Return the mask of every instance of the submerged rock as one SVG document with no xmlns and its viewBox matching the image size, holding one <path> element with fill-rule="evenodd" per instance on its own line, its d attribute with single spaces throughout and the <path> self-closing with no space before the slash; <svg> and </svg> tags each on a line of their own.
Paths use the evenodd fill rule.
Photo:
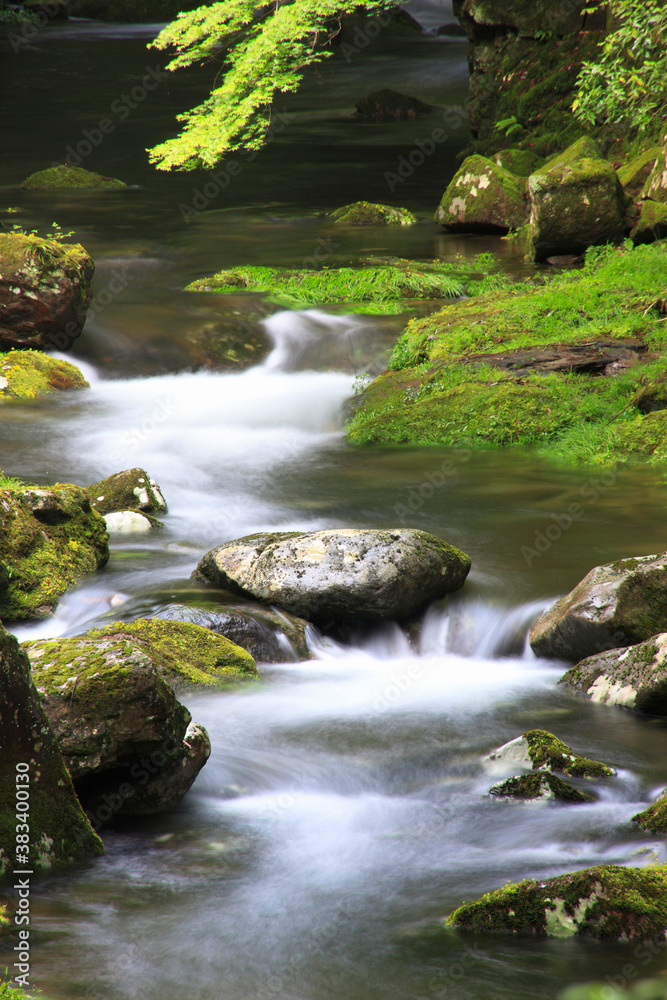
<svg viewBox="0 0 667 1000">
<path fill-rule="evenodd" d="M 451 231 L 488 232 L 494 231 L 505 232 L 511 229 L 518 229 L 526 223 L 528 217 L 527 196 L 527 181 L 504 169 L 495 162 L 477 154 L 467 158 L 446 189 L 435 215 L 435 220 Z"/>
<path fill-rule="evenodd" d="M 636 644 L 667 630 L 667 553 L 620 560 L 614 563 L 596 567 L 568 594 L 543 613 L 531 629 L 530 643 L 535 655 L 569 660 L 575 662 L 609 649 Z"/>
<path fill-rule="evenodd" d="M 91 507 L 88 498 L 80 487 L 67 484 L 57 484 L 52 488 L 28 487 L 0 490 L 0 563 L 7 571 L 0 575 L 0 617 L 7 622 L 45 617 L 53 612 L 60 597 L 84 574 L 103 567 L 109 559 L 108 538 L 104 521 Z"/>
<path fill-rule="evenodd" d="M 29 350 L 25 351 L 13 350 L 0 356 L 0 398 L 20 398 L 25 399 L 36 398 L 55 392 L 89 388 L 89 384 L 79 369 L 69 362 L 57 359 L 37 351 Z"/>
<path fill-rule="evenodd" d="M 572 804 L 586 803 L 595 801 L 595 797 L 589 793 L 580 791 L 551 773 L 532 773 L 519 776 L 512 776 L 488 790 L 490 794 L 498 797 L 513 798 L 523 800 L 556 800 Z"/>
<path fill-rule="evenodd" d="M 622 241 L 626 231 L 625 208 L 622 189 L 612 164 L 601 156 L 595 143 L 589 137 L 583 137 L 563 152 L 554 157 L 528 178 L 528 187 L 531 205 L 530 218 L 530 243 L 533 256 L 538 263 L 553 255 L 583 253 L 589 246 Z"/>
<path fill-rule="evenodd" d="M 103 854 L 103 846 L 81 809 L 60 751 L 31 680 L 30 664 L 16 639 L 0 627 L 0 718 L 2 722 L 2 752 L 0 756 L 0 879 L 19 866 L 18 857 L 27 857 L 27 869 L 48 869 Z M 24 788 L 28 794 L 25 820 L 30 828 L 24 852 L 17 840 L 18 824 L 24 819 L 17 817 L 17 788 Z"/>
<path fill-rule="evenodd" d="M 444 926 L 482 932 L 499 931 L 562 938 L 580 936 L 627 941 L 653 938 L 663 941 L 667 924 L 667 866 L 656 866 L 648 869 L 602 865 L 542 881 L 526 880 L 517 884 L 509 884 L 486 894 L 477 901 L 462 905 L 447 918 Z"/>
<path fill-rule="evenodd" d="M 494 751 L 484 759 L 486 764 L 496 768 L 521 766 L 536 771 L 560 772 L 575 777 L 595 778 L 610 776 L 615 773 L 611 767 L 601 762 L 578 755 L 566 744 L 551 733 L 544 730 L 530 730 Z"/>
<path fill-rule="evenodd" d="M 432 106 L 408 95 L 389 89 L 384 89 L 372 93 L 361 99 L 356 106 L 358 114 L 362 117 L 378 121 L 387 121 L 422 117 L 429 114 L 434 110 Z"/>
<path fill-rule="evenodd" d="M 78 189 L 82 188 L 95 189 L 120 190 L 128 188 L 124 182 L 115 178 L 104 176 L 79 167 L 73 167 L 63 164 L 31 174 L 21 185 L 23 189 Z"/>
<path fill-rule="evenodd" d="M 97 483 L 85 488 L 86 494 L 89 498 L 92 507 L 102 515 L 118 512 L 137 511 L 155 514 L 167 513 L 168 508 L 158 484 L 142 468 L 133 468 L 116 473 Z"/>
<path fill-rule="evenodd" d="M 331 217 L 336 224 L 361 226 L 370 225 L 411 225 L 416 223 L 417 219 L 408 209 L 361 201 L 344 206 L 331 213 Z"/>
<path fill-rule="evenodd" d="M 82 246 L 20 234 L 0 234 L 0 350 L 31 348 L 68 347 L 81 332 L 92 294 L 90 287 L 94 271 L 94 263 Z"/>
<path fill-rule="evenodd" d="M 289 612 L 316 623 L 408 617 L 428 602 L 461 588 L 470 569 L 470 560 L 467 555 L 433 535 L 417 530 L 332 529 L 306 533 L 290 532 L 260 533 L 225 543 L 206 553 L 192 576 L 270 604 L 277 604 Z"/>
<path fill-rule="evenodd" d="M 667 715 L 667 633 L 661 633 L 638 645 L 609 650 L 583 660 L 572 668 L 562 677 L 560 682 L 595 702 L 603 704 L 616 705 L 656 715 Z"/>
</svg>

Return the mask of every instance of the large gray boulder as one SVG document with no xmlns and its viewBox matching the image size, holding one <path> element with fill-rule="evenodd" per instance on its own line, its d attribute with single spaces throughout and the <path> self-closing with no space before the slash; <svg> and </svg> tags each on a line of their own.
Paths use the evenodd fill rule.
<svg viewBox="0 0 667 1000">
<path fill-rule="evenodd" d="M 568 594 L 543 613 L 531 629 L 530 644 L 536 655 L 567 660 L 576 663 L 583 659 L 608 650 L 637 644 L 667 630 L 667 553 L 624 559 L 611 564 L 596 567 Z"/>
<path fill-rule="evenodd" d="M 419 530 L 330 529 L 304 533 L 293 532 L 261 533 L 225 543 L 208 552 L 199 563 L 193 577 L 270 604 L 276 604 L 293 614 L 317 623 L 409 617 L 426 603 L 462 587 L 470 568 L 470 559 L 465 553 L 434 536 Z"/>
<path fill-rule="evenodd" d="M 528 178 L 528 188 L 530 199 L 530 242 L 535 261 L 544 261 L 550 256 L 568 254 L 581 255 L 589 246 L 618 242 L 623 239 L 627 228 L 623 191 L 613 165 L 601 156 L 595 143 L 589 137 L 583 137 L 563 152 L 552 158 Z"/>
<path fill-rule="evenodd" d="M 583 660 L 568 671 L 559 682 L 593 701 L 603 704 L 616 705 L 656 715 L 667 715 L 667 633 L 661 633 L 644 642 L 634 646 L 609 650 Z"/>
<path fill-rule="evenodd" d="M 0 880 L 15 869 L 48 869 L 103 854 L 103 847 L 80 806 L 56 740 L 31 680 L 30 663 L 15 638 L 0 626 Z M 17 835 L 25 832 L 16 826 L 24 815 L 29 831 L 25 839 L 17 842 Z M 17 797 L 17 789 L 26 790 Z M 22 802 L 17 810 L 18 798 Z"/>
<path fill-rule="evenodd" d="M 496 162 L 475 154 L 467 158 L 448 186 L 436 211 L 435 220 L 451 231 L 487 232 L 491 231 L 506 232 L 511 229 L 518 229 L 528 221 L 527 180 L 511 173 Z"/>
</svg>

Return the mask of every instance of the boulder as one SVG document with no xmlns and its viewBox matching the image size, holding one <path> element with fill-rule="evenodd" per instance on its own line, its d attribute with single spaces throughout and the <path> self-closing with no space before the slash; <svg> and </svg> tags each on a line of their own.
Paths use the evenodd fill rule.
<svg viewBox="0 0 667 1000">
<path fill-rule="evenodd" d="M 544 612 L 533 626 L 530 633 L 530 645 L 536 655 L 568 660 L 574 663 L 605 650 L 637 644 L 667 629 L 667 553 L 623 559 L 610 564 L 596 567 L 569 593 Z"/>
<path fill-rule="evenodd" d="M 490 794 L 498 797 L 511 798 L 522 800 L 555 800 L 571 804 L 579 804 L 595 801 L 595 797 L 589 793 L 580 791 L 551 773 L 532 773 L 518 776 L 512 776 L 489 789 Z"/>
<path fill-rule="evenodd" d="M 528 215 L 527 200 L 527 181 L 504 169 L 493 161 L 478 155 L 474 155 L 467 158 L 446 189 L 435 215 L 435 220 L 451 231 L 488 232 L 506 232 L 511 229 L 518 229 L 526 223 Z"/>
<path fill-rule="evenodd" d="M 290 613 L 317 623 L 409 617 L 427 603 L 462 587 L 470 568 L 470 559 L 466 554 L 438 538 L 423 531 L 408 529 L 331 529 L 305 533 L 291 532 L 261 533 L 224 543 L 206 554 L 193 574 L 193 578 L 203 580 L 268 604 L 276 604 Z"/>
<path fill-rule="evenodd" d="M 164 527 L 164 523 L 155 518 L 137 511 L 129 510 L 124 510 L 105 515 L 104 520 L 109 534 L 141 534 Z"/>
<path fill-rule="evenodd" d="M 387 121 L 403 119 L 412 119 L 430 114 L 434 110 L 432 106 L 408 95 L 388 89 L 385 89 L 372 93 L 361 99 L 356 106 L 357 111 L 360 116 L 377 121 Z"/>
<path fill-rule="evenodd" d="M 61 596 L 84 574 L 103 567 L 109 559 L 108 538 L 104 521 L 91 507 L 88 498 L 80 487 L 67 484 L 56 484 L 53 488 L 21 487 L 0 490 L 0 566 L 6 570 L 0 573 L 0 618 L 8 622 L 45 617 L 53 612 Z"/>
<path fill-rule="evenodd" d="M 115 178 L 104 176 L 80 167 L 74 167 L 63 164 L 33 173 L 20 186 L 25 189 L 83 189 L 125 190 L 127 186 L 124 182 Z"/>
<path fill-rule="evenodd" d="M 611 865 L 601 865 L 543 880 L 526 880 L 517 884 L 509 884 L 486 894 L 475 902 L 464 904 L 452 913 L 445 922 L 445 926 L 480 932 L 499 931 L 562 938 L 580 936 L 627 941 L 646 939 L 664 940 L 667 923 L 667 867 L 634 868 Z"/>
<path fill-rule="evenodd" d="M 531 175 L 538 166 L 540 162 L 540 158 L 531 150 L 510 148 L 500 151 L 493 156 L 493 161 L 504 170 L 519 177 L 527 177 Z"/>
<path fill-rule="evenodd" d="M 639 199 L 646 182 L 653 171 L 657 157 L 660 152 L 660 147 L 654 146 L 647 150 L 637 157 L 620 167 L 617 171 L 618 177 L 625 194 L 635 201 Z"/>
<path fill-rule="evenodd" d="M 2 722 L 2 752 L 0 756 L 0 879 L 23 866 L 20 857 L 27 858 L 26 868 L 36 870 L 47 869 L 103 854 L 103 848 L 81 808 L 61 754 L 32 682 L 29 661 L 16 639 L 0 627 L 0 718 Z M 28 823 L 27 851 L 17 850 L 17 833 L 22 833 L 16 823 Z M 26 789 L 28 808 L 17 817 L 17 791 L 20 787 Z"/>
<path fill-rule="evenodd" d="M 652 804 L 644 810 L 632 817 L 632 821 L 636 823 L 643 829 L 649 832 L 657 834 L 663 834 L 667 833 L 667 790 Z"/>
<path fill-rule="evenodd" d="M 361 226 L 370 225 L 411 225 L 417 222 L 416 217 L 407 209 L 366 202 L 361 201 L 344 206 L 331 213 L 331 217 L 336 224 Z"/>
<path fill-rule="evenodd" d="M 610 162 L 602 158 L 596 145 L 590 138 L 584 137 L 551 159 L 528 178 L 530 202 L 530 240 L 532 253 L 536 261 L 540 262 L 553 255 L 583 253 L 589 246 L 622 241 L 626 231 L 624 195 L 616 173 Z"/>
<path fill-rule="evenodd" d="M 168 508 L 158 484 L 148 474 L 144 469 L 132 468 L 112 475 L 97 483 L 85 488 L 85 492 L 89 499 L 92 508 L 102 515 L 118 512 L 137 511 L 153 514 L 162 514 L 167 512 Z"/>
<path fill-rule="evenodd" d="M 211 753 L 207 734 L 200 726 L 192 725 L 190 713 L 179 701 L 155 664 L 155 653 L 146 652 L 146 643 L 133 641 L 123 633 L 102 636 L 26 642 L 23 646 L 30 659 L 35 684 L 82 804 L 97 829 L 114 816 L 151 814 L 171 809 L 188 790 Z"/>
<path fill-rule="evenodd" d="M 90 387 L 79 368 L 70 363 L 33 350 L 22 351 L 13 350 L 0 356 L 0 398 L 18 398 L 25 399 L 36 398 L 56 392 Z"/>
<path fill-rule="evenodd" d="M 642 192 L 642 198 L 647 199 L 667 205 L 667 143 L 660 150 L 656 158 L 653 169 L 648 178 Z"/>
<path fill-rule="evenodd" d="M 667 633 L 661 633 L 640 644 L 626 648 L 612 649 L 583 660 L 568 671 L 559 682 L 595 702 L 611 705 L 616 705 L 655 715 L 667 716 Z"/>
<path fill-rule="evenodd" d="M 80 334 L 91 298 L 91 282 L 94 271 L 94 262 L 82 246 L 20 234 L 0 234 L 0 350 L 32 348 L 47 349 L 56 346 L 68 346 Z"/>
<path fill-rule="evenodd" d="M 652 243 L 658 240 L 667 238 L 667 203 L 663 204 L 653 201 L 646 200 L 641 203 L 640 214 L 631 231 L 630 237 L 635 245 Z"/>
<path fill-rule="evenodd" d="M 564 773 L 573 777 L 593 778 L 608 777 L 615 773 L 611 767 L 601 762 L 578 755 L 566 744 L 548 731 L 540 730 L 529 730 L 519 737 L 505 744 L 483 759 L 488 770 L 493 771 L 514 770 L 517 766 L 536 771 Z"/>
</svg>

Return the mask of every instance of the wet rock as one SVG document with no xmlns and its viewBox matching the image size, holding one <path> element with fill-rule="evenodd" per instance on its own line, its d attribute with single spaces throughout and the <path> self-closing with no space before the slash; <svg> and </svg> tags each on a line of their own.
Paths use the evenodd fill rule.
<svg viewBox="0 0 667 1000">
<path fill-rule="evenodd" d="M 663 204 L 658 202 L 645 200 L 641 204 L 640 214 L 631 231 L 630 237 L 635 245 L 646 244 L 667 238 L 667 203 Z"/>
<path fill-rule="evenodd" d="M 104 521 L 91 507 L 86 494 L 80 487 L 66 484 L 57 484 L 52 488 L 38 488 L 0 489 L 0 563 L 8 570 L 6 586 L 0 589 L 0 617 L 7 622 L 45 617 L 53 612 L 60 597 L 84 574 L 103 567 L 109 559 L 108 538 Z"/>
<path fill-rule="evenodd" d="M 366 202 L 361 201 L 344 206 L 331 213 L 331 217 L 336 224 L 361 226 L 370 225 L 411 225 L 417 222 L 416 217 L 407 209 Z"/>
<path fill-rule="evenodd" d="M 667 143 L 660 150 L 656 158 L 653 169 L 647 180 L 642 192 L 642 198 L 647 199 L 667 205 Z"/>
<path fill-rule="evenodd" d="M 104 176 L 79 167 L 72 167 L 64 164 L 33 173 L 20 185 L 25 189 L 95 189 L 118 190 L 126 189 L 127 185 L 122 181 L 115 178 Z"/>
<path fill-rule="evenodd" d="M 667 791 L 665 791 L 656 801 L 644 810 L 632 817 L 632 821 L 636 823 L 643 829 L 649 832 L 657 834 L 663 834 L 667 833 Z"/>
<path fill-rule="evenodd" d="M 655 146 L 645 151 L 641 155 L 619 168 L 617 172 L 619 180 L 624 191 L 634 201 L 638 200 L 645 185 L 654 168 L 657 157 L 660 152 L 660 147 Z"/>
<path fill-rule="evenodd" d="M 447 918 L 445 926 L 481 932 L 498 931 L 562 938 L 580 936 L 627 941 L 647 939 L 664 940 L 667 923 L 667 870 L 664 866 L 645 869 L 605 865 L 601 865 L 541 881 L 527 880 L 517 884 L 509 884 L 486 894 L 477 901 L 462 905 Z"/>
<path fill-rule="evenodd" d="M 584 137 L 550 160 L 528 178 L 528 187 L 531 205 L 530 216 L 530 239 L 531 251 L 536 261 L 544 261 L 548 256 L 564 254 L 582 254 L 588 246 L 622 241 L 626 231 L 625 208 L 622 188 L 611 163 L 602 158 L 596 145 L 590 138 Z"/>
<path fill-rule="evenodd" d="M 484 761 L 488 769 L 494 771 L 512 769 L 518 766 L 535 771 L 560 772 L 574 777 L 595 778 L 611 776 L 616 772 L 606 764 L 576 754 L 569 746 L 548 731 L 540 730 L 530 730 L 492 752 Z"/>
<path fill-rule="evenodd" d="M 638 645 L 609 650 L 583 660 L 568 671 L 559 682 L 597 703 L 620 706 L 656 715 L 667 715 L 667 633 L 661 633 Z"/>
<path fill-rule="evenodd" d="M 28 869 L 48 869 L 103 854 L 103 847 L 83 812 L 75 794 L 70 777 L 32 682 L 29 661 L 16 639 L 0 627 L 0 718 L 2 722 L 2 752 L 0 756 L 0 878 L 17 868 L 17 856 L 26 854 L 29 861 Z M 27 820 L 30 830 L 28 852 L 17 852 L 17 787 L 24 787 L 29 791 Z M 17 782 L 17 774 L 26 774 L 27 778 Z"/>
<path fill-rule="evenodd" d="M 137 511 L 123 510 L 104 515 L 107 531 L 111 534 L 141 534 L 162 528 L 164 524 L 156 518 Z"/>
<path fill-rule="evenodd" d="M 450 231 L 487 232 L 506 232 L 511 229 L 518 229 L 526 223 L 528 217 L 527 198 L 527 181 L 505 170 L 495 162 L 477 154 L 466 159 L 444 193 L 434 219 Z"/>
<path fill-rule="evenodd" d="M 490 794 L 498 797 L 511 798 L 522 800 L 555 800 L 571 804 L 579 804 L 595 801 L 595 797 L 589 793 L 582 792 L 551 773 L 533 773 L 519 776 L 513 776 L 494 786 L 489 790 Z"/>
<path fill-rule="evenodd" d="M 530 643 L 535 655 L 569 660 L 575 662 L 609 649 L 637 644 L 667 629 L 667 553 L 619 560 L 611 564 L 596 567 L 568 594 L 543 613 L 531 629 Z"/>
<path fill-rule="evenodd" d="M 210 319 L 197 328 L 188 331 L 186 338 L 195 364 L 223 371 L 242 371 L 261 363 L 270 353 L 274 346 L 270 338 L 261 324 L 240 315 L 235 319 Z M 266 313 L 279 307 L 263 307 Z"/>
<path fill-rule="evenodd" d="M 346 621 L 408 617 L 429 602 L 463 586 L 470 567 L 469 557 L 449 544 L 425 532 L 408 529 L 385 530 L 331 529 L 300 534 L 295 532 L 260 533 L 225 543 L 207 553 L 200 562 L 193 576 L 268 604 L 276 604 L 293 614 L 314 622 Z"/>
<path fill-rule="evenodd" d="M 89 384 L 79 369 L 71 363 L 34 351 L 20 351 L 14 350 L 0 356 L 0 398 L 20 398 L 25 399 L 36 398 L 56 392 L 87 388 Z"/>
<path fill-rule="evenodd" d="M 428 115 L 434 110 L 432 106 L 408 95 L 389 89 L 384 89 L 372 93 L 361 99 L 356 106 L 358 114 L 362 117 L 377 121 L 387 121 L 403 119 L 411 119 Z"/>
<path fill-rule="evenodd" d="M 144 469 L 132 468 L 115 474 L 84 489 L 89 498 L 91 505 L 98 513 L 105 515 L 117 512 L 138 511 L 151 514 L 162 514 L 167 513 L 168 508 L 158 484 L 148 474 Z"/>
<path fill-rule="evenodd" d="M 47 349 L 54 347 L 67 348 L 81 332 L 91 297 L 91 283 L 94 271 L 94 263 L 83 247 L 20 234 L 0 234 L 0 351 L 15 348 Z"/>
</svg>

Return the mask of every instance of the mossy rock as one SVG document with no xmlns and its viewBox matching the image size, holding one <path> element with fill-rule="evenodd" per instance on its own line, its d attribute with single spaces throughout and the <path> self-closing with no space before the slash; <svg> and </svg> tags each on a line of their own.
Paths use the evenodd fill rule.
<svg viewBox="0 0 667 1000">
<path fill-rule="evenodd" d="M 418 118 L 429 114 L 434 110 L 432 106 L 408 95 L 389 89 L 384 89 L 372 93 L 361 99 L 356 106 L 358 113 L 361 117 L 377 121 L 386 121 Z"/>
<path fill-rule="evenodd" d="M 498 797 L 525 800 L 553 800 L 570 804 L 581 804 L 595 801 L 595 796 L 578 790 L 555 775 L 550 773 L 533 773 L 517 776 L 513 776 L 494 786 L 489 790 L 490 794 Z"/>
<path fill-rule="evenodd" d="M 656 834 L 663 834 L 667 833 L 667 792 L 664 792 L 657 800 L 644 810 L 632 817 L 633 822 L 637 823 L 640 827 L 648 832 Z"/>
<path fill-rule="evenodd" d="M 236 318 L 213 319 L 204 323 L 198 328 L 188 330 L 186 334 L 187 341 L 195 365 L 222 371 L 243 371 L 260 363 L 269 355 L 274 345 L 261 323 L 250 320 L 239 312 Z M 278 307 L 265 307 L 260 311 L 268 315 Z"/>
<path fill-rule="evenodd" d="M 463 904 L 447 918 L 444 926 L 479 932 L 506 932 L 563 938 L 575 936 L 628 941 L 647 939 L 664 940 L 667 923 L 667 866 L 658 866 L 648 869 L 602 865 L 540 881 L 530 880 L 508 885 L 488 893 L 475 902 Z"/>
<path fill-rule="evenodd" d="M 4 586 L 0 588 L 0 616 L 5 621 L 18 621 L 44 617 L 53 613 L 60 597 L 86 573 L 102 568 L 109 559 L 108 538 L 103 518 L 92 510 L 86 494 L 80 487 L 68 484 L 56 484 L 53 488 L 23 487 L 12 489 L 0 489 L 0 564 L 7 568 Z"/>
<path fill-rule="evenodd" d="M 630 237 L 635 245 L 652 243 L 667 238 L 667 202 L 663 204 L 654 201 L 644 200 L 641 204 L 640 216 L 631 231 Z"/>
<path fill-rule="evenodd" d="M 83 247 L 77 244 L 67 244 L 55 239 L 43 239 L 32 235 L 0 233 L 0 350 L 31 348 L 44 349 L 55 347 L 69 347 L 81 331 L 92 295 L 91 283 L 94 272 L 94 263 Z"/>
<path fill-rule="evenodd" d="M 589 778 L 611 777 L 615 772 L 608 764 L 578 755 L 566 744 L 549 731 L 535 729 L 528 731 L 491 753 L 484 761 L 495 767 L 505 765 L 512 767 L 519 765 L 536 771 L 559 772 L 574 777 Z"/>
<path fill-rule="evenodd" d="M 655 162 L 653 170 L 647 180 L 642 192 L 642 198 L 647 199 L 667 205 L 667 143 L 660 150 Z"/>
<path fill-rule="evenodd" d="M 663 716 L 667 715 L 667 632 L 654 636 L 645 642 L 626 648 L 612 649 L 585 659 L 578 663 L 561 678 L 560 683 L 598 703 L 619 706 L 650 714 Z"/>
<path fill-rule="evenodd" d="M 413 225 L 417 222 L 416 218 L 408 209 L 361 201 L 341 207 L 330 214 L 336 224 L 344 225 L 365 226 Z"/>
<path fill-rule="evenodd" d="M 121 622 L 87 632 L 83 638 L 93 641 L 122 638 L 138 646 L 149 656 L 160 675 L 177 689 L 217 688 L 221 689 L 258 679 L 258 674 L 253 657 L 243 648 L 225 637 L 197 624 L 157 618 L 150 618 L 129 623 Z"/>
<path fill-rule="evenodd" d="M 85 488 L 85 492 L 89 499 L 92 508 L 102 515 L 123 511 L 139 511 L 150 514 L 162 514 L 168 511 L 167 504 L 157 483 L 144 469 L 136 467 L 116 473 L 97 483 Z"/>
<path fill-rule="evenodd" d="M 653 146 L 617 169 L 619 181 L 625 193 L 635 201 L 639 199 L 646 182 L 651 174 L 661 147 Z"/>
<path fill-rule="evenodd" d="M 625 208 L 622 189 L 617 176 L 610 162 L 602 158 L 596 144 L 588 137 L 583 137 L 561 153 L 549 160 L 527 180 L 531 206 L 530 217 L 530 251 L 536 262 L 544 261 L 551 255 L 582 254 L 589 246 L 620 242 L 626 233 Z"/>
<path fill-rule="evenodd" d="M 0 355 L 0 398 L 33 399 L 56 392 L 86 388 L 90 387 L 79 369 L 71 363 L 51 357 L 36 351 L 15 351 Z"/>
<path fill-rule="evenodd" d="M 75 794 L 72 782 L 32 682 L 30 664 L 15 638 L 0 627 L 0 716 L 2 720 L 3 744 L 0 762 L 0 880 L 16 869 L 17 847 L 17 788 L 26 787 L 29 792 L 29 821 L 30 833 L 27 868 L 46 870 L 103 854 L 103 847 L 83 812 Z M 16 781 L 19 770 L 28 776 L 26 780 Z"/>
<path fill-rule="evenodd" d="M 504 170 L 519 177 L 527 177 L 531 175 L 540 164 L 540 158 L 534 151 L 527 149 L 510 148 L 499 151 L 492 157 L 493 161 Z"/>
<path fill-rule="evenodd" d="M 72 167 L 64 164 L 33 173 L 20 186 L 25 189 L 43 190 L 54 189 L 90 189 L 123 190 L 128 187 L 122 180 L 101 175 L 80 167 Z"/>
<path fill-rule="evenodd" d="M 519 177 L 500 166 L 495 162 L 478 155 L 473 155 L 465 160 L 445 191 L 435 215 L 435 220 L 451 231 L 484 232 L 506 232 L 511 229 L 518 229 L 526 223 L 528 215 L 527 200 L 527 182 L 525 178 Z"/>
</svg>

